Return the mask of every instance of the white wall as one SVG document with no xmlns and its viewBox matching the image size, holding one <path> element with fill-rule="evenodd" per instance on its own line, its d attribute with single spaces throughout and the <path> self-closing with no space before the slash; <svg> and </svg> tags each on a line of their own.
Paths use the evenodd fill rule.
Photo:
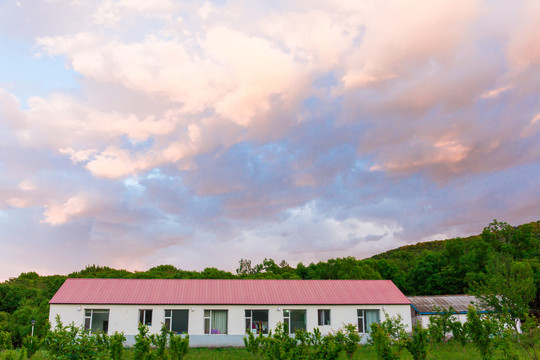
<svg viewBox="0 0 540 360">
<path fill-rule="evenodd" d="M 164 320 L 165 308 L 174 310 L 181 309 L 189 310 L 188 331 L 189 335 L 204 335 L 204 310 L 228 310 L 228 335 L 245 335 L 245 310 L 252 310 L 263 309 L 269 311 L 269 329 L 274 329 L 278 322 L 283 322 L 283 309 L 302 309 L 307 310 L 307 330 L 311 331 L 315 328 L 319 328 L 322 334 L 337 330 L 350 323 L 357 325 L 357 309 L 364 309 L 381 310 L 381 321 L 385 312 L 390 316 L 401 315 L 403 323 L 407 330 L 411 329 L 410 305 L 389 305 L 381 306 L 361 305 L 303 306 L 276 305 L 268 306 L 232 305 L 225 306 L 195 305 L 191 306 L 171 305 L 86 305 L 82 304 L 66 305 L 50 304 L 50 320 L 53 328 L 56 323 L 55 318 L 58 313 L 65 326 L 73 322 L 76 326 L 83 326 L 85 309 L 109 309 L 109 334 L 116 332 L 122 332 L 127 336 L 137 334 L 137 330 L 139 318 L 139 309 L 153 309 L 152 324 L 149 328 L 150 333 L 158 333 Z M 318 309 L 330 309 L 331 326 L 318 326 Z"/>
<path fill-rule="evenodd" d="M 422 327 L 427 329 L 429 325 L 430 319 L 431 316 L 435 316 L 437 315 L 432 315 L 422 314 L 424 315 L 420 315 L 420 319 L 422 326 Z M 453 314 L 452 316 L 453 318 L 458 320 L 462 323 L 464 324 L 467 320 L 467 318 L 466 314 Z"/>
</svg>

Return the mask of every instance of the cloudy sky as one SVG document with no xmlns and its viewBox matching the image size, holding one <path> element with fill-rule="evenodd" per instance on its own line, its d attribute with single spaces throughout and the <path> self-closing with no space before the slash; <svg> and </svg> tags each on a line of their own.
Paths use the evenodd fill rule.
<svg viewBox="0 0 540 360">
<path fill-rule="evenodd" d="M 233 271 L 242 257 L 258 262 L 267 257 L 295 264 L 346 256 L 362 258 L 406 244 L 478 233 L 494 218 L 515 225 L 540 219 L 540 2 L 536 0 L 427 0 L 423 1 L 327 0 L 264 1 L 90 0 L 2 0 L 0 10 L 0 281 L 27 271 L 67 274 L 91 263 L 142 271 L 159 264 L 172 264 L 182 269 L 197 270 L 212 266 Z"/>
</svg>

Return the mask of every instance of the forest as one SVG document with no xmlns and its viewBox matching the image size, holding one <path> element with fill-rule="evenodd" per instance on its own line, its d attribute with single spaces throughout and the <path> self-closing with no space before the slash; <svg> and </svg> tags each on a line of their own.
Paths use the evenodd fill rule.
<svg viewBox="0 0 540 360">
<path fill-rule="evenodd" d="M 48 320 L 49 308 L 48 302 L 66 278 L 156 278 L 171 279 L 390 279 L 407 295 L 478 294 L 504 294 L 509 298 L 524 300 L 530 313 L 539 315 L 540 303 L 537 290 L 540 283 L 540 221 L 514 226 L 494 220 L 477 236 L 428 242 L 405 246 L 362 260 L 351 257 L 332 259 L 306 265 L 301 262 L 293 266 L 282 260 L 278 263 L 272 259 L 265 259 L 261 264 L 253 264 L 250 260 L 240 259 L 236 274 L 211 267 L 199 272 L 184 270 L 172 265 L 160 265 L 145 271 L 130 271 L 94 265 L 88 266 L 83 270 L 66 275 L 41 276 L 34 272 L 23 273 L 0 284 L 0 332 L 9 333 L 14 346 L 18 346 L 32 330 L 31 320 L 35 320 L 34 335 L 44 336 L 49 328 Z"/>
</svg>

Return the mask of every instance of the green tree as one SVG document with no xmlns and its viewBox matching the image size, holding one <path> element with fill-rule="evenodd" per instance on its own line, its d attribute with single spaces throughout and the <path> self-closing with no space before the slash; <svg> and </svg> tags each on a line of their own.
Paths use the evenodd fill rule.
<svg viewBox="0 0 540 360">
<path fill-rule="evenodd" d="M 500 330 L 499 324 L 496 320 L 484 314 L 479 314 L 475 307 L 469 305 L 467 315 L 467 326 L 469 334 L 474 346 L 478 349 L 481 355 L 482 359 L 487 360 L 491 359 L 496 346 L 496 337 Z"/>
</svg>

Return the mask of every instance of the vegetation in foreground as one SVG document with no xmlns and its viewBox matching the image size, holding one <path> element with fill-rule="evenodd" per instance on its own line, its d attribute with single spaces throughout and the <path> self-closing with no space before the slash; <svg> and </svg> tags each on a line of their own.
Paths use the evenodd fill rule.
<svg viewBox="0 0 540 360">
<path fill-rule="evenodd" d="M 64 326 L 58 317 L 56 326 L 43 338 L 32 336 L 25 337 L 22 348 L 15 350 L 9 349 L 11 342 L 7 332 L 0 332 L 0 359 L 106 360 L 172 360 L 193 359 L 236 359 L 243 358 L 265 360 L 293 360 L 312 359 L 331 360 L 364 358 L 369 359 L 390 360 L 409 359 L 416 360 L 461 358 L 459 359 L 506 359 L 510 360 L 525 359 L 538 360 L 540 341 L 540 327 L 537 320 L 526 315 L 520 332 L 512 323 L 508 314 L 494 312 L 480 313 L 471 305 L 467 315 L 467 320 L 463 325 L 452 313 L 452 309 L 442 310 L 432 317 L 426 329 L 417 324 L 407 333 L 401 318 L 385 315 L 382 323 L 371 323 L 371 332 L 367 345 L 359 346 L 361 338 L 356 325 L 347 325 L 339 331 L 324 335 L 316 328 L 313 332 L 297 331 L 294 336 L 290 336 L 286 325 L 280 324 L 267 335 L 248 333 L 244 339 L 245 348 L 189 349 L 189 336 L 175 335 L 164 324 L 159 334 L 148 334 L 148 329 L 144 324 L 139 324 L 139 333 L 135 337 L 135 344 L 129 349 L 124 348 L 125 337 L 122 333 L 106 334 L 90 334 L 73 325 Z"/>
</svg>

